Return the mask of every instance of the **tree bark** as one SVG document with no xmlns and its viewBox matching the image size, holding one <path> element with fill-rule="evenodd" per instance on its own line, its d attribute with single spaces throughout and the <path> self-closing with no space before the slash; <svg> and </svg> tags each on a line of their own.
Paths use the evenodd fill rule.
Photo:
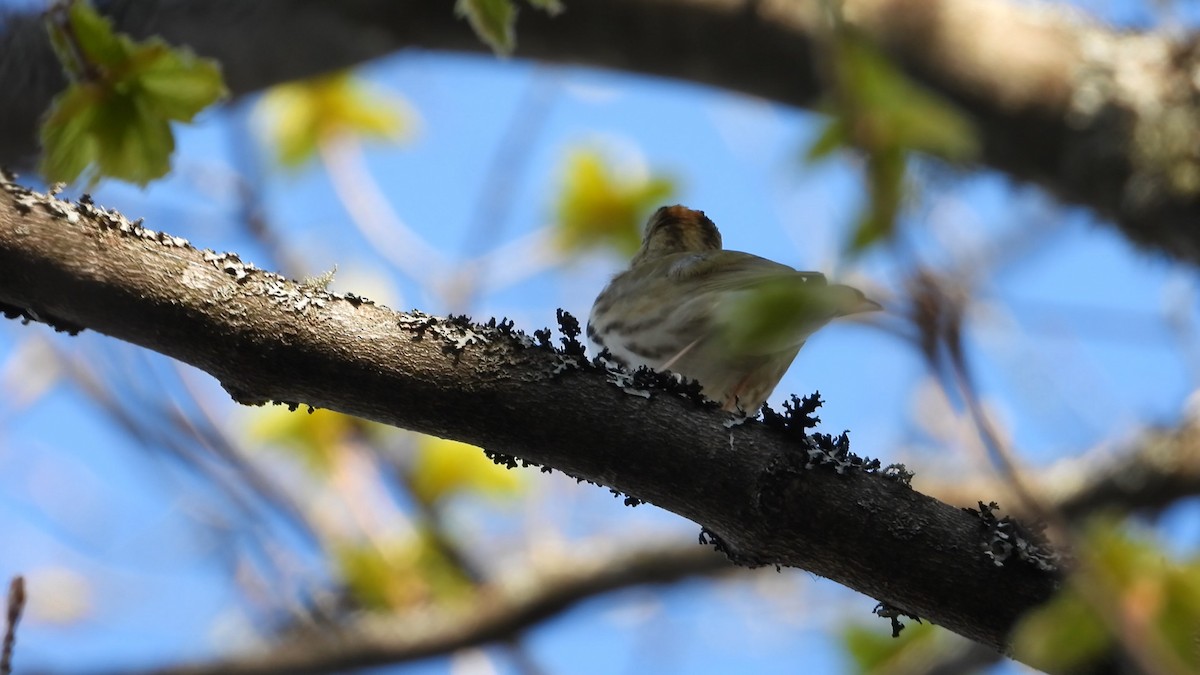
<svg viewBox="0 0 1200 675">
<path fill-rule="evenodd" d="M 1087 206 L 1116 223 L 1129 238 L 1185 261 L 1200 262 L 1200 172 L 1200 90 L 1192 74 L 1200 65 L 1196 40 L 1177 41 L 1152 33 L 1117 32 L 1051 8 L 998 0 L 843 0 L 846 22 L 874 40 L 921 82 L 959 104 L 974 120 L 982 145 L 981 163 L 1043 187 L 1068 202 Z M 619 69 L 692 81 L 796 106 L 811 107 L 826 95 L 827 30 L 818 10 L 825 3 L 790 0 L 571 0 L 557 18 L 526 9 L 518 21 L 518 57 Z M 114 19 L 119 29 L 140 37 L 156 33 L 221 61 L 231 90 L 239 96 L 282 82 L 352 65 L 402 49 L 484 50 L 444 0 L 257 0 L 99 0 L 96 4 Z M 35 151 L 37 121 L 64 80 L 35 15 L 15 15 L 0 23 L 0 89 L 7 96 L 0 110 L 0 164 L 27 164 Z"/>
<path fill-rule="evenodd" d="M 1035 543 L 1033 559 L 1002 548 L 1022 532 L 991 518 L 947 505 L 914 491 L 904 479 L 832 450 L 831 438 L 821 442 L 781 423 L 736 423 L 685 388 L 635 381 L 587 362 L 578 343 L 562 337 L 563 349 L 552 349 L 548 333 L 532 339 L 504 324 L 485 326 L 413 313 L 399 313 L 356 296 L 331 294 L 257 269 L 232 255 L 198 250 L 183 240 L 149 230 L 90 204 L 73 204 L 0 181 L 0 311 L 67 330 L 91 329 L 162 353 L 211 373 L 239 403 L 275 402 L 319 407 L 469 443 L 602 485 L 700 523 L 734 560 L 745 564 L 795 566 L 837 581 L 904 612 L 922 617 L 997 650 L 1006 650 L 1008 632 L 1021 614 L 1049 598 L 1059 582 L 1052 555 Z"/>
</svg>

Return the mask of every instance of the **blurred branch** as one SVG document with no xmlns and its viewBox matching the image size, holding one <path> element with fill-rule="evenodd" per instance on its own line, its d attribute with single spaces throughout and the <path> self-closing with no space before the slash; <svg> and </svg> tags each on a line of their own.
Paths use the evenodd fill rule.
<svg viewBox="0 0 1200 675">
<path fill-rule="evenodd" d="M 1193 420 L 1177 429 L 1150 429 L 1139 439 L 1132 452 L 1098 470 L 1087 471 L 1085 480 L 1073 489 L 1067 482 L 1058 497 L 1061 511 L 1075 517 L 1101 510 L 1129 511 L 1143 509 L 1163 509 L 1177 499 L 1200 494 L 1200 425 Z"/>
<path fill-rule="evenodd" d="M 426 499 L 416 487 L 411 469 L 394 460 L 394 456 L 386 455 L 383 462 L 392 476 L 410 497 L 418 527 L 426 534 L 428 543 L 451 567 L 474 586 L 476 592 L 487 587 L 491 582 L 491 570 L 475 562 L 469 554 L 469 550 L 456 540 L 444 514 L 444 501 Z M 522 675 L 541 675 L 542 671 L 522 638 L 523 629 L 514 630 L 504 640 L 504 646 L 515 670 Z"/>
<path fill-rule="evenodd" d="M 517 181 L 523 177 L 536 154 L 533 149 L 559 96 L 561 75 L 555 70 L 540 67 L 532 75 L 499 141 L 491 153 L 484 181 L 474 205 L 468 236 L 464 242 L 462 259 L 476 258 L 473 263 L 460 265 L 447 285 L 444 299 L 450 311 L 465 311 L 473 306 L 493 258 L 480 253 L 494 251 L 509 217 L 514 197 L 517 193 Z M 513 262 L 526 260 L 528 256 L 517 258 L 499 258 L 496 262 L 512 267 L 528 267 L 526 263 L 518 264 Z"/>
<path fill-rule="evenodd" d="M 1192 77 L 1200 55 L 1194 40 L 1175 40 L 1165 34 L 1114 31 L 1054 7 L 1009 1 L 939 0 L 843 0 L 845 23 L 881 46 L 917 80 L 955 101 L 970 115 L 981 137 L 982 163 L 1040 185 L 1069 202 L 1086 205 L 1118 223 L 1129 238 L 1194 262 L 1200 261 L 1200 193 L 1195 186 L 1198 169 L 1196 87 Z M 821 72 L 827 46 L 821 3 L 780 0 L 576 0 L 554 18 L 539 12 L 523 12 L 517 27 L 518 56 L 559 63 L 579 63 L 689 80 L 797 106 L 814 107 L 827 93 Z M 467 25 L 441 0 L 343 0 L 260 0 L 252 4 L 229 0 L 101 0 L 95 3 L 123 30 L 141 38 L 152 33 L 221 61 L 230 91 L 243 95 L 283 82 L 341 69 L 405 48 L 486 51 Z M 25 164 L 35 154 L 38 122 L 64 81 L 36 12 L 13 13 L 0 24 L 0 89 L 8 93 L 0 112 L 0 164 Z"/>
<path fill-rule="evenodd" d="M 16 629 L 25 606 L 26 600 L 25 584 L 23 576 L 14 576 L 10 583 L 7 600 L 6 622 L 2 650 L 0 654 L 0 675 L 9 675 L 12 671 L 12 664 L 16 635 Z"/>
<path fill-rule="evenodd" d="M 246 459 L 234 440 L 211 418 L 196 420 L 184 413 L 177 400 L 135 400 L 129 396 L 114 395 L 112 379 L 102 380 L 85 361 L 55 348 L 56 355 L 64 372 L 87 397 L 133 440 L 148 450 L 165 449 L 184 465 L 206 480 L 258 530 L 253 540 L 258 540 L 266 529 L 262 527 L 264 515 L 257 505 L 261 501 L 308 543 L 316 543 L 318 538 L 311 525 L 290 497 L 277 488 L 268 477 Z"/>
<path fill-rule="evenodd" d="M 631 551 L 605 554 L 587 552 L 564 559 L 541 562 L 539 570 L 525 571 L 519 576 L 484 588 L 476 602 L 453 609 L 419 609 L 408 615 L 388 617 L 365 616 L 339 629 L 303 635 L 259 653 L 234 656 L 214 662 L 200 663 L 151 671 L 156 675 L 241 675 L 285 673 L 328 673 L 405 662 L 507 639 L 562 612 L 584 600 L 614 590 L 648 584 L 674 583 L 696 575 L 717 575 L 737 570 L 726 561 L 697 546 L 652 546 Z"/>
<path fill-rule="evenodd" d="M 968 296 L 965 290 L 926 270 L 918 269 L 908 283 L 912 300 L 910 319 L 919 333 L 918 346 L 949 400 L 957 392 L 968 412 L 977 434 L 985 447 L 993 469 L 1016 499 L 1017 507 L 1032 521 L 1044 524 L 1048 537 L 1070 552 L 1075 561 L 1067 583 L 1104 623 L 1114 638 L 1119 652 L 1114 651 L 1110 659 L 1132 662 L 1138 673 L 1185 673 L 1186 667 L 1171 650 L 1161 635 L 1150 629 L 1120 598 L 1117 582 L 1090 558 L 1084 542 L 1065 514 L 1032 486 L 1030 477 L 984 411 L 970 372 L 963 335 L 963 322 Z"/>
<path fill-rule="evenodd" d="M 1200 418 L 1193 414 L 1175 428 L 1148 429 L 1118 456 L 1100 450 L 1032 472 L 1015 467 L 1013 455 L 984 412 L 967 371 L 962 340 L 964 318 L 970 298 L 970 284 L 963 275 L 946 276 L 926 269 L 915 272 L 908 285 L 911 307 L 905 321 L 884 328 L 913 343 L 924 356 L 931 371 L 946 390 L 948 400 L 956 392 L 967 407 L 978 432 L 990 453 L 1003 455 L 995 459 L 1002 476 L 963 481 L 962 477 L 942 482 L 935 476 L 922 476 L 923 487 L 947 503 L 973 505 L 981 494 L 992 494 L 1011 513 L 1030 520 L 1044 519 L 1046 510 L 1068 521 L 1078 521 L 1098 511 L 1117 513 L 1165 508 L 1179 499 L 1200 494 Z M 1131 315 L 1125 323 L 1149 324 L 1151 316 Z M 1108 315 L 1105 325 L 1121 327 L 1121 322 Z M 1019 473 L 1020 485 L 1012 480 Z M 1039 502 L 1043 508 L 1029 508 Z"/>
<path fill-rule="evenodd" d="M 414 517 L 417 527 L 426 537 L 427 542 L 445 562 L 473 586 L 474 592 L 485 591 L 491 583 L 491 570 L 473 560 L 468 550 L 456 540 L 444 514 L 444 502 L 427 500 L 415 487 L 413 474 L 409 468 L 396 461 L 394 455 L 386 454 L 381 458 L 381 466 L 388 468 L 388 473 L 408 495 L 415 510 Z M 514 629 L 502 642 L 516 672 L 522 675 L 539 675 L 543 672 L 525 644 L 523 638 L 523 629 Z"/>
<path fill-rule="evenodd" d="M 1009 631 L 1021 613 L 1047 600 L 1059 582 L 1055 570 L 1014 558 L 1001 565 L 988 554 L 992 534 L 987 519 L 918 494 L 896 475 L 851 464 L 812 462 L 817 442 L 753 420 L 731 426 L 729 417 L 671 389 L 639 392 L 583 359 L 577 342 L 567 351 L 551 350 L 549 332 L 536 341 L 504 325 L 485 326 L 413 313 L 398 313 L 355 296 L 334 295 L 254 268 L 233 255 L 197 250 L 178 238 L 145 229 L 91 204 L 72 204 L 0 181 L 0 308 L 9 316 L 45 322 L 62 330 L 92 329 L 194 365 L 216 377 L 237 402 L 254 405 L 276 402 L 315 406 L 468 443 L 595 482 L 700 523 L 726 553 L 743 564 L 795 566 L 820 575 L 1002 651 Z"/>
<path fill-rule="evenodd" d="M 1125 513 L 1141 510 L 1158 511 L 1180 499 L 1200 495 L 1200 423 L 1193 419 L 1176 428 L 1150 429 L 1116 457 L 1111 452 L 1097 451 L 1063 461 L 1038 471 L 1030 477 L 1035 491 L 1071 520 L 1079 520 L 1096 512 Z M 984 479 L 964 481 L 960 478 L 943 481 L 934 476 L 922 486 L 932 494 L 951 504 L 973 504 L 980 494 L 993 494 L 1005 504 L 1006 487 L 1002 481 Z"/>
<path fill-rule="evenodd" d="M 448 265 L 440 251 L 427 242 L 398 216 L 366 165 L 361 145 L 352 138 L 344 137 L 333 143 L 320 144 L 320 155 L 339 201 L 351 217 L 351 222 L 378 254 L 389 262 L 402 274 L 418 283 L 441 279 L 447 274 Z"/>
<path fill-rule="evenodd" d="M 473 281 L 487 272 L 488 289 L 493 292 L 512 286 L 565 263 L 569 258 L 558 243 L 554 226 L 544 226 L 496 247 L 472 261 L 467 261 L 463 266 L 469 279 Z"/>
</svg>

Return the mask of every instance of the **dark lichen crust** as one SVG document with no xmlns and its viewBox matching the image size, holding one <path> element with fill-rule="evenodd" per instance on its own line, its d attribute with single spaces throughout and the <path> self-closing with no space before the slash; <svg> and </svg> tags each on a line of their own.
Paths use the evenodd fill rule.
<svg viewBox="0 0 1200 675">
<path fill-rule="evenodd" d="M 1062 556 L 1050 546 L 1043 533 L 1044 527 L 1039 524 L 1028 526 L 1008 516 L 998 517 L 995 513 L 1000 509 L 996 502 L 984 503 L 980 500 L 978 510 L 970 508 L 962 509 L 978 517 L 984 537 L 980 544 L 981 551 L 999 568 L 1012 564 L 1028 564 L 1042 571 L 1054 573 L 1060 571 L 1063 566 Z"/>
</svg>

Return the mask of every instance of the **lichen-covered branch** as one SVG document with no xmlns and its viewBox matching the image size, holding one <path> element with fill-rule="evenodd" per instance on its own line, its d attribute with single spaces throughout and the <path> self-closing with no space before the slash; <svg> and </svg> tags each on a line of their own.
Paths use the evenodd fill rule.
<svg viewBox="0 0 1200 675">
<path fill-rule="evenodd" d="M 1128 237 L 1183 259 L 1200 262 L 1200 153 L 1200 87 L 1194 74 L 1200 67 L 1200 52 L 1194 39 L 1181 40 L 1152 33 L 1118 32 L 1048 6 L 997 0 L 843 0 L 845 21 L 879 44 L 920 81 L 961 105 L 973 119 L 982 139 L 982 163 L 1044 187 L 1069 202 L 1085 205 L 1119 224 Z M 827 93 L 822 65 L 830 56 L 821 10 L 825 3 L 788 0 L 573 0 L 559 16 L 524 11 L 519 19 L 517 56 L 559 63 L 578 63 L 693 81 L 798 106 L 811 107 Z M 353 65 L 404 48 L 481 51 L 485 48 L 443 0 L 344 0 L 335 4 L 319 0 L 101 0 L 95 3 L 123 29 L 139 37 L 156 33 L 221 61 L 231 90 L 241 95 L 281 82 Z M 36 149 L 36 124 L 64 81 L 36 15 L 16 15 L 0 23 L 0 87 L 6 102 L 0 109 L 0 165 L 28 161 Z"/>
<path fill-rule="evenodd" d="M 526 336 L 505 321 L 486 325 L 391 310 L 358 296 L 333 294 L 261 271 L 231 255 L 196 249 L 185 241 L 141 227 L 91 203 L 71 204 L 0 181 L 0 310 L 11 317 L 39 320 L 66 330 L 91 329 L 159 352 L 211 373 L 239 403 L 310 405 L 479 445 L 503 460 L 534 463 L 623 492 L 631 502 L 646 501 L 699 523 L 712 541 L 739 563 L 799 567 L 851 587 L 905 613 L 921 616 L 1000 651 L 1016 618 L 1051 595 L 1059 576 L 1036 542 L 1019 550 L 1001 544 L 1026 535 L 991 516 L 951 507 L 910 489 L 904 473 L 849 455 L 846 439 L 810 434 L 812 398 L 785 414 L 739 424 L 670 379 L 625 376 L 587 362 L 573 336 L 579 327 L 564 318 L 563 348 L 553 349 L 548 331 Z"/>
</svg>

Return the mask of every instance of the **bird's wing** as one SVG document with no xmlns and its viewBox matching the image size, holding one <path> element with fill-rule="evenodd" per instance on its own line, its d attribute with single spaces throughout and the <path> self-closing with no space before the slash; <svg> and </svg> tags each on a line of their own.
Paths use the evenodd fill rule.
<svg viewBox="0 0 1200 675">
<path fill-rule="evenodd" d="M 668 267 L 659 269 L 671 282 L 687 287 L 689 300 L 675 310 L 677 315 L 706 316 L 708 321 L 696 326 L 700 335 L 720 335 L 729 349 L 749 356 L 783 353 L 798 348 L 808 336 L 834 318 L 879 308 L 878 304 L 866 299 L 861 292 L 849 286 L 830 284 L 820 272 L 805 272 L 749 254 L 733 251 L 710 251 L 674 255 L 660 262 Z"/>
<path fill-rule="evenodd" d="M 699 291 L 744 290 L 775 282 L 785 283 L 790 280 L 818 286 L 827 284 L 824 275 L 818 272 L 802 272 L 785 265 L 743 252 L 721 250 L 696 253 L 677 254 L 662 261 L 667 266 L 666 275 L 671 279 L 679 282 L 695 284 Z"/>
</svg>

